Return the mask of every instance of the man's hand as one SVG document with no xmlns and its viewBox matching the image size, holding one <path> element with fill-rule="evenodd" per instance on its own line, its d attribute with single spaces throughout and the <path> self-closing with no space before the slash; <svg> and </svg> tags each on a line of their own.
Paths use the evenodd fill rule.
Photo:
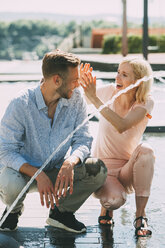
<svg viewBox="0 0 165 248">
<path fill-rule="evenodd" d="M 45 202 L 47 207 L 48 209 L 50 204 L 52 209 L 54 208 L 55 195 L 54 192 L 54 188 L 52 183 L 48 176 L 42 171 L 36 178 L 38 190 L 40 195 L 41 205 L 45 206 L 44 205 L 44 201 Z M 38 170 L 39 169 L 27 163 L 24 163 L 20 168 L 20 172 L 30 177 L 32 177 Z"/>
<path fill-rule="evenodd" d="M 48 209 L 50 204 L 51 206 L 51 208 L 54 209 L 54 201 L 56 201 L 56 197 L 54 193 L 54 188 L 52 183 L 48 176 L 42 171 L 37 177 L 36 179 L 38 188 L 38 190 L 40 194 L 41 205 L 42 205 L 43 207 L 45 202 Z"/>
<path fill-rule="evenodd" d="M 58 174 L 56 181 L 54 194 L 55 194 L 57 202 L 55 203 L 58 204 L 58 200 L 61 196 L 65 197 L 68 187 L 70 187 L 69 191 L 71 195 L 73 192 L 73 185 L 74 171 L 73 167 L 74 167 L 70 162 L 66 161 L 65 161 L 62 166 Z"/>
<path fill-rule="evenodd" d="M 56 181 L 54 193 L 56 197 L 55 200 L 56 200 L 56 204 L 58 204 L 58 200 L 61 196 L 65 197 L 67 192 L 68 186 L 69 188 L 69 193 L 71 194 L 73 193 L 73 189 L 74 171 L 74 166 L 80 162 L 80 160 L 79 158 L 74 156 L 70 156 L 69 158 L 65 160 L 58 174 Z"/>
</svg>

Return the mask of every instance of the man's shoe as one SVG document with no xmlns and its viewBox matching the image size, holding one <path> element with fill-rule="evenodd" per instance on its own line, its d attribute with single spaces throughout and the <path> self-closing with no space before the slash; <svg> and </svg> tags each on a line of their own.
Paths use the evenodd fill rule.
<svg viewBox="0 0 165 248">
<path fill-rule="evenodd" d="M 17 225 L 19 217 L 21 214 L 21 212 L 16 212 L 18 213 L 10 213 L 5 220 L 2 225 L 1 227 L 0 225 L 0 231 L 15 231 L 17 229 Z M 3 216 L 6 214 L 7 210 L 7 208 L 6 208 L 1 218 L 2 221 Z"/>
<path fill-rule="evenodd" d="M 49 217 L 46 222 L 48 224 L 54 227 L 63 229 L 68 231 L 77 233 L 81 233 L 86 231 L 86 229 L 85 225 L 77 220 L 72 212 L 60 212 L 56 206 L 55 207 L 55 208 L 50 210 Z"/>
</svg>

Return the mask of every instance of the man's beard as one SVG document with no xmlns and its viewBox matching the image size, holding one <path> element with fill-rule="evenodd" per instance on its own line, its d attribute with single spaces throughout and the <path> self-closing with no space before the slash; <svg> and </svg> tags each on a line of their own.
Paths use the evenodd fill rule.
<svg viewBox="0 0 165 248">
<path fill-rule="evenodd" d="M 67 88 L 67 84 L 66 81 L 63 81 L 62 85 L 57 89 L 57 93 L 59 93 L 62 98 L 68 99 L 71 97 L 68 96 L 68 92 L 69 92 Z"/>
</svg>

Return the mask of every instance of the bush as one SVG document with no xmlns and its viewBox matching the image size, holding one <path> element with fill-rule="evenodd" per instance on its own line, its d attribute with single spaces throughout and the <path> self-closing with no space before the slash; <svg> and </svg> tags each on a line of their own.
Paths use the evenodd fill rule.
<svg viewBox="0 0 165 248">
<path fill-rule="evenodd" d="M 152 35 L 150 36 L 149 37 L 149 46 L 157 46 L 158 38 L 158 36 Z"/>
<path fill-rule="evenodd" d="M 67 24 L 61 23 L 63 24 L 57 24 L 53 22 L 46 20 L 19 20 L 12 22 L 8 23 L 0 22 L 0 59 L 20 59 L 24 57 L 24 54 L 31 54 L 36 53 L 41 59 L 45 52 L 52 50 L 56 48 L 61 39 L 67 37 L 71 33 L 75 31 L 77 24 L 73 21 Z"/>
<path fill-rule="evenodd" d="M 42 44 L 44 43 L 40 44 L 36 47 L 36 49 L 35 50 L 37 55 L 39 58 L 40 60 L 46 52 L 49 52 L 49 50 L 47 46 L 45 45 L 47 44 Z"/>
<path fill-rule="evenodd" d="M 108 54 L 115 53 L 115 54 L 121 52 L 121 36 L 115 36 L 109 35 L 105 35 L 103 41 L 103 49 L 102 53 L 104 54 Z"/>
<path fill-rule="evenodd" d="M 165 52 L 165 35 L 161 35 L 158 40 L 158 41 L 159 50 L 157 51 L 161 52 Z"/>
<path fill-rule="evenodd" d="M 128 53 L 141 53 L 142 51 L 142 40 L 141 36 L 133 35 L 129 35 L 128 38 Z"/>
<path fill-rule="evenodd" d="M 103 39 L 102 52 L 102 53 L 107 54 L 112 54 L 121 53 L 122 43 L 122 41 L 121 36 L 119 36 L 105 35 Z M 157 49 L 150 50 L 149 53 L 161 52 L 165 52 L 165 35 L 158 36 L 154 35 L 150 35 L 152 36 L 149 36 L 149 46 L 153 47 L 157 47 Z M 142 53 L 142 38 L 141 36 L 133 35 L 128 35 L 128 53 Z"/>
</svg>

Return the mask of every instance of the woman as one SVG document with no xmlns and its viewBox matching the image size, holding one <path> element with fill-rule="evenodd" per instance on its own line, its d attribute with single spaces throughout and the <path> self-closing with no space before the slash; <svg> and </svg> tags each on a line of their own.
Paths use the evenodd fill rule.
<svg viewBox="0 0 165 248">
<path fill-rule="evenodd" d="M 149 119 L 150 118 L 154 103 L 150 95 L 151 83 L 154 80 L 150 79 L 145 82 L 140 82 L 139 86 L 133 88 L 117 97 L 113 103 L 103 108 L 100 112 L 101 113 L 97 138 L 94 147 L 93 156 L 102 159 L 108 170 L 108 175 L 105 183 L 101 189 L 94 195 L 99 198 L 102 206 L 100 215 L 98 220 L 101 225 L 113 225 L 113 210 L 117 209 L 125 203 L 127 194 L 135 191 L 136 211 L 136 217 L 134 222 L 135 230 L 135 234 L 138 236 L 149 236 L 153 233 L 148 228 L 147 223 L 147 219 L 145 215 L 145 208 L 149 198 L 154 169 L 154 155 L 150 146 L 143 143 L 139 144 Z M 96 89 L 96 77 L 93 78 L 89 65 L 81 66 L 80 70 L 81 76 L 81 84 L 84 90 L 86 96 L 97 109 L 112 98 L 116 94 L 130 85 L 135 84 L 138 79 L 152 75 L 152 70 L 147 61 L 135 58 L 130 60 L 126 58 L 121 62 L 119 66 L 115 84 L 108 84 Z"/>
</svg>

